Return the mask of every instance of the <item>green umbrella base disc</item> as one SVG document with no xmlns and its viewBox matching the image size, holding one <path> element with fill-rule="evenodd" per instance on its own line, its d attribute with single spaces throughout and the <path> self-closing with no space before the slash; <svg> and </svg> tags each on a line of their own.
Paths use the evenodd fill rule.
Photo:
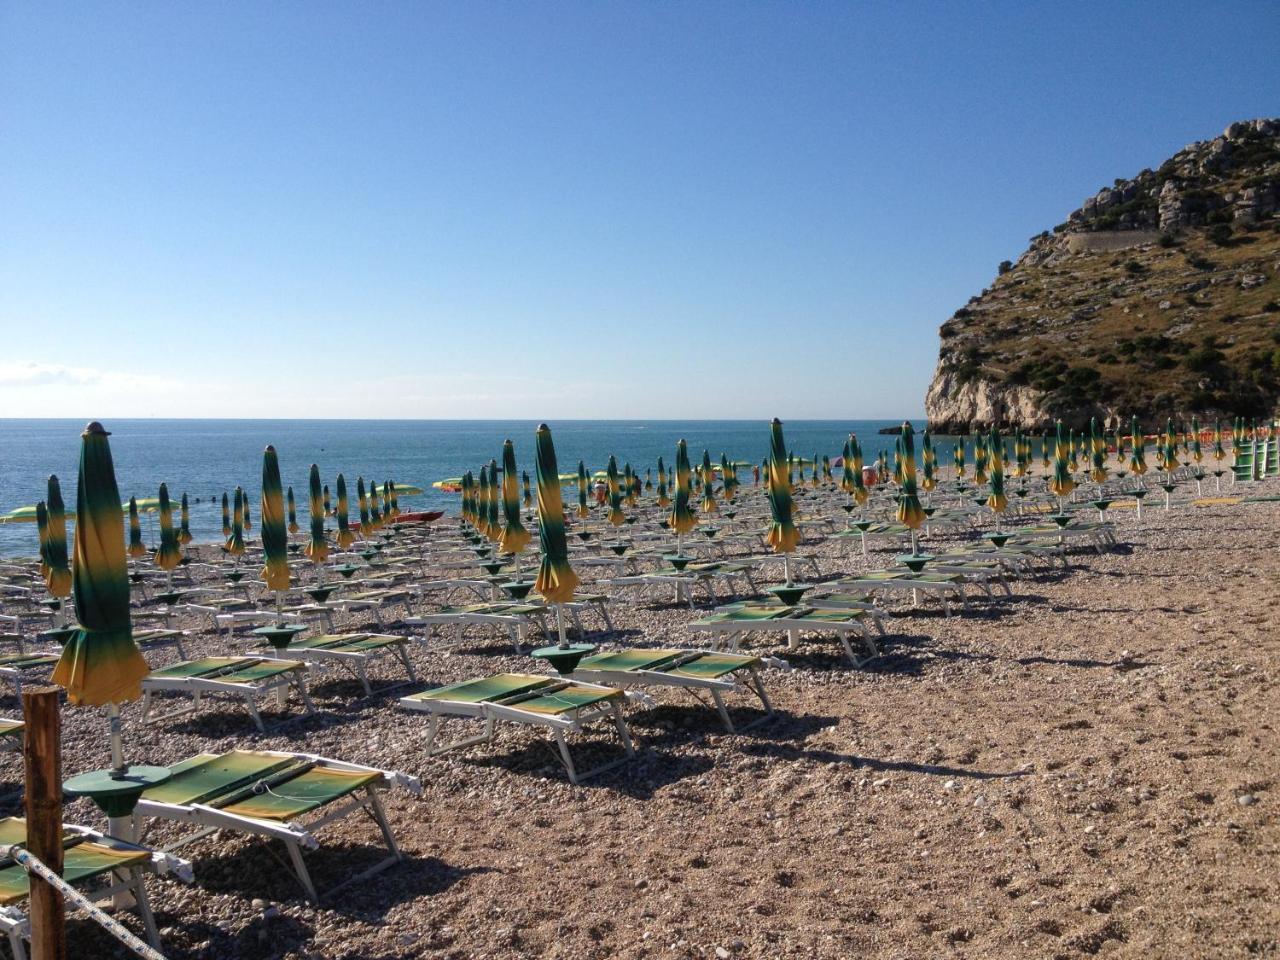
<svg viewBox="0 0 1280 960">
<path fill-rule="evenodd" d="M 233 583 L 237 583 L 244 578 L 245 574 L 239 571 L 232 571 L 224 573 L 225 578 Z"/>
<path fill-rule="evenodd" d="M 737 515 L 737 511 L 725 511 L 724 514 L 725 517 L 732 520 Z"/>
<path fill-rule="evenodd" d="M 297 555 L 301 549 L 302 544 L 296 543 L 289 543 L 287 547 L 289 553 Z"/>
<path fill-rule="evenodd" d="M 765 591 L 775 596 L 784 606 L 795 606 L 806 593 L 813 588 L 813 584 L 793 584 L 770 587 Z"/>
<path fill-rule="evenodd" d="M 678 571 L 683 571 L 689 563 L 694 561 L 696 557 L 675 554 L 673 555 L 664 555 L 663 559 L 668 562 Z"/>
<path fill-rule="evenodd" d="M 1012 535 L 1007 533 L 986 533 L 985 538 L 998 548 L 1002 548 L 1008 542 Z"/>
<path fill-rule="evenodd" d="M 1135 490 L 1130 495 L 1136 500 L 1140 500 L 1144 499 L 1148 492 L 1144 490 Z"/>
<path fill-rule="evenodd" d="M 585 542 L 591 539 L 593 535 L 590 531 L 584 531 L 580 531 L 576 534 L 581 541 Z"/>
<path fill-rule="evenodd" d="M 159 593 L 154 595 L 153 599 L 158 602 L 167 605 L 171 605 L 186 595 L 187 591 L 167 591 L 169 592 Z"/>
<path fill-rule="evenodd" d="M 1170 484 L 1162 484 L 1161 487 L 1166 493 L 1172 493 L 1176 489 L 1176 485 Z"/>
<path fill-rule="evenodd" d="M 1048 517 L 1060 528 L 1064 528 L 1070 524 L 1074 518 L 1071 514 L 1053 514 Z"/>
<path fill-rule="evenodd" d="M 340 565 L 332 568 L 338 573 L 346 579 L 350 579 L 352 575 L 359 571 L 361 568 L 357 566 L 347 564 L 349 565 Z"/>
<path fill-rule="evenodd" d="M 84 773 L 65 781 L 63 785 L 64 792 L 71 797 L 88 796 L 109 818 L 128 816 L 132 813 L 142 793 L 151 787 L 167 782 L 171 777 L 171 771 L 166 767 L 139 765 L 129 765 L 121 778 L 114 777 L 112 770 L 100 770 Z"/>
<path fill-rule="evenodd" d="M 314 602 L 322 604 L 327 601 L 332 594 L 337 590 L 333 587 L 320 587 L 306 590 L 306 594 L 311 597 Z"/>
<path fill-rule="evenodd" d="M 873 525 L 874 521 L 868 520 L 861 520 L 857 521 L 854 521 L 852 525 L 856 529 L 864 533 Z"/>
<path fill-rule="evenodd" d="M 929 506 L 927 507 L 923 507 L 921 508 L 926 517 L 930 518 L 933 516 L 937 509 L 936 507 Z"/>
<path fill-rule="evenodd" d="M 895 561 L 905 566 L 913 573 L 919 573 L 930 562 L 936 558 L 932 555 L 924 554 L 907 554 L 895 557 Z"/>
<path fill-rule="evenodd" d="M 612 543 L 608 545 L 610 550 L 620 557 L 624 555 L 630 547 L 630 544 L 620 543 Z"/>
<path fill-rule="evenodd" d="M 534 582 L 530 581 L 513 581 L 500 584 L 500 588 L 510 597 L 515 600 L 524 600 L 528 595 L 534 586 Z"/>
<path fill-rule="evenodd" d="M 557 645 L 535 649 L 530 655 L 535 658 L 544 660 L 548 663 L 559 673 L 563 675 L 571 674 L 576 668 L 580 660 L 597 649 L 596 645 L 590 644 L 574 644 L 563 648 Z"/>
<path fill-rule="evenodd" d="M 700 531 L 709 539 L 713 539 L 719 531 L 718 528 L 706 527 Z"/>
<path fill-rule="evenodd" d="M 61 609 L 63 602 L 61 598 L 48 598 L 40 600 L 40 605 L 53 610 Z"/>
<path fill-rule="evenodd" d="M 494 561 L 482 563 L 480 566 L 490 575 L 497 575 L 506 565 L 505 563 Z"/>
<path fill-rule="evenodd" d="M 1103 511 L 1107 510 L 1113 501 L 1109 499 L 1099 500 L 1091 501 L 1089 504 L 1100 511 Z"/>
<path fill-rule="evenodd" d="M 286 650 L 292 640 L 299 634 L 305 631 L 308 627 L 301 625 L 272 625 L 253 629 L 252 633 L 263 638 L 277 650 Z"/>
<path fill-rule="evenodd" d="M 80 628 L 77 626 L 65 626 L 60 628 L 43 631 L 37 635 L 42 639 L 47 639 L 57 643 L 62 647 Z"/>
<path fill-rule="evenodd" d="M 840 508 L 847 513 L 851 513 L 855 509 L 855 505 L 846 503 L 840 505 Z"/>
</svg>

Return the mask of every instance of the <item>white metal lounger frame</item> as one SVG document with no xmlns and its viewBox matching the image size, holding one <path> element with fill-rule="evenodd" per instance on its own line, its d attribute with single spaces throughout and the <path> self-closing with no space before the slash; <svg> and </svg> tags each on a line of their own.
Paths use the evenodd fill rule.
<svg viewBox="0 0 1280 960">
<path fill-rule="evenodd" d="M 428 627 L 427 632 L 420 638 L 424 645 L 430 646 L 429 638 L 433 627 L 455 626 L 456 630 L 454 641 L 445 645 L 452 646 L 462 644 L 464 628 L 470 625 L 501 626 L 507 630 L 508 637 L 516 653 L 523 653 L 530 628 L 536 625 L 545 635 L 547 631 L 545 613 L 533 611 L 518 614 L 452 611 L 418 615 L 406 618 L 404 624 L 410 627 Z"/>
<path fill-rule="evenodd" d="M 304 716 L 315 713 L 306 685 L 306 667 L 302 666 L 276 676 L 252 683 L 221 680 L 216 677 L 170 677 L 150 675 L 142 679 L 143 695 L 142 714 L 144 723 L 152 723 L 196 712 L 204 695 L 225 694 L 243 701 L 260 733 L 266 730 L 256 702 L 275 690 L 278 705 L 285 706 L 288 687 L 292 685 L 304 704 Z M 152 693 L 174 692 L 192 695 L 192 705 L 153 716 L 151 710 Z"/>
<path fill-rule="evenodd" d="M 276 751 L 254 751 L 280 757 L 301 760 L 329 769 L 361 773 L 379 773 L 382 779 L 370 783 L 332 805 L 319 808 L 319 817 L 305 822 L 277 821 L 238 815 L 204 804 L 174 804 L 140 799 L 133 816 L 193 824 L 201 829 L 180 838 L 164 849 L 172 851 L 221 830 L 228 830 L 280 840 L 288 851 L 293 872 L 310 902 L 319 905 L 320 898 L 303 857 L 303 849 L 316 850 L 321 846 L 315 836 L 317 830 L 362 809 L 378 826 L 390 855 L 357 875 L 350 877 L 325 891 L 327 896 L 381 872 L 404 859 L 387 820 L 378 790 L 397 785 L 417 797 L 422 793 L 419 779 L 403 773 L 325 758 L 317 755 Z"/>
<path fill-rule="evenodd" d="M 687 628 L 694 633 L 706 633 L 712 635 L 713 645 L 718 647 L 722 641 L 729 652 L 737 652 L 743 639 L 753 633 L 785 632 L 788 636 L 788 647 L 793 650 L 798 647 L 800 631 L 836 634 L 852 667 L 859 668 L 880 654 L 879 648 L 864 621 L 864 611 L 850 609 L 847 621 L 811 621 L 789 617 L 755 620 L 730 620 L 707 623 L 697 622 L 687 624 Z M 860 639 L 866 655 L 858 658 L 849 640 L 851 634 Z"/>
<path fill-rule="evenodd" d="M 542 686 L 502 701 L 480 701 L 420 700 L 409 697 L 400 699 L 400 705 L 408 709 L 428 713 L 430 717 L 426 740 L 426 756 L 431 757 L 465 747 L 490 742 L 494 734 L 497 721 L 504 720 L 512 723 L 544 727 L 549 730 L 555 742 L 571 783 L 575 784 L 619 766 L 633 756 L 635 751 L 621 709 L 620 698 L 613 698 L 576 710 L 569 716 L 552 716 L 519 709 L 519 701 L 551 694 L 567 685 L 567 681 L 556 686 Z M 577 771 L 566 738 L 569 733 L 583 733 L 585 724 L 597 720 L 611 721 L 626 755 L 583 772 Z M 435 743 L 445 717 L 484 719 L 484 728 L 481 733 L 442 745 Z M 600 685 L 586 683 L 601 690 L 611 689 Z"/>
<path fill-rule="evenodd" d="M 361 683 L 367 696 L 372 696 L 372 687 L 367 675 L 367 667 L 373 662 L 387 656 L 395 657 L 406 669 L 408 679 L 391 685 L 388 689 L 393 689 L 416 681 L 416 673 L 406 648 L 409 638 L 399 637 L 400 642 L 365 651 L 349 651 L 321 648 L 291 647 L 286 650 L 287 657 L 312 662 L 338 665 L 350 671 Z"/>
</svg>

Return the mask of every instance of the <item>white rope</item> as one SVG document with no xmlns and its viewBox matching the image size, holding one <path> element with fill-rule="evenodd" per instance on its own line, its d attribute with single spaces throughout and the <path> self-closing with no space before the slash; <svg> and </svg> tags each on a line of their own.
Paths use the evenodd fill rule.
<svg viewBox="0 0 1280 960">
<path fill-rule="evenodd" d="M 54 872 L 28 850 L 18 845 L 12 845 L 3 849 L 3 855 L 19 864 L 29 873 L 34 874 L 53 886 L 62 896 L 89 914 L 91 918 L 136 954 L 148 960 L 165 960 L 164 956 L 139 938 L 118 922 L 106 914 Z"/>
</svg>

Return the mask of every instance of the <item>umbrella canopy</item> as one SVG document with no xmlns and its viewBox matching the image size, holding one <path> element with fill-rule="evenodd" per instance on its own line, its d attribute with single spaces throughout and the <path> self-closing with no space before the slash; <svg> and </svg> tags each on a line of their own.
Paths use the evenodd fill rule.
<svg viewBox="0 0 1280 960">
<path fill-rule="evenodd" d="M 1075 434 L 1074 427 L 1068 432 L 1068 444 L 1069 468 L 1073 474 L 1079 471 L 1079 446 Z"/>
<path fill-rule="evenodd" d="M 129 538 L 128 555 L 135 559 L 146 555 L 147 551 L 143 541 L 138 509 L 136 499 L 131 497 L 128 502 L 129 514 Z"/>
<path fill-rule="evenodd" d="M 172 571 L 181 563 L 182 553 L 173 524 L 171 504 L 166 484 L 161 483 L 159 490 L 160 514 L 160 544 L 155 556 L 156 565 L 166 571 Z"/>
<path fill-rule="evenodd" d="M 848 445 L 852 462 L 851 468 L 853 489 L 852 494 L 856 503 L 863 506 L 869 498 L 869 492 L 866 487 L 863 477 L 863 455 L 857 436 L 851 433 L 849 437 Z"/>
<path fill-rule="evenodd" d="M 540 424 L 535 435 L 535 447 L 539 533 L 541 556 L 539 569 L 535 582 L 535 590 L 549 603 L 566 603 L 572 600 L 579 579 L 569 564 L 564 521 L 561 485 L 551 433 L 547 424 Z"/>
<path fill-rule="evenodd" d="M 505 524 L 500 541 L 500 548 L 503 553 L 518 554 L 525 549 L 531 538 L 521 521 L 521 509 L 519 485 L 513 441 L 506 439 L 503 445 L 503 466 L 502 495 Z"/>
<path fill-rule="evenodd" d="M 133 641 L 129 601 L 128 569 L 122 533 L 123 522 L 107 432 L 96 421 L 87 426 L 82 436 L 73 568 L 75 608 L 79 629 L 68 640 L 50 679 L 66 689 L 71 704 L 95 706 L 125 702 L 141 696 L 141 680 L 150 670 Z"/>
<path fill-rule="evenodd" d="M 288 590 L 291 581 L 288 559 L 286 521 L 278 460 L 275 448 L 269 444 L 265 449 L 263 457 L 261 507 L 260 513 L 262 524 L 261 539 L 264 557 L 264 565 L 261 576 L 268 589 L 278 592 Z"/>
<path fill-rule="evenodd" d="M 1167 422 L 1164 439 L 1164 445 L 1162 470 L 1170 474 L 1180 466 L 1177 456 L 1177 438 L 1172 422 L 1170 418 Z"/>
<path fill-rule="evenodd" d="M 853 478 L 852 461 L 852 454 L 849 440 L 847 438 L 843 444 L 841 457 L 842 471 L 839 486 L 842 491 L 852 496 L 855 487 Z"/>
<path fill-rule="evenodd" d="M 190 529 L 189 522 L 189 506 L 187 493 L 185 492 L 181 495 L 180 506 L 180 527 L 178 535 L 179 544 L 185 545 L 191 543 L 193 539 Z"/>
<path fill-rule="evenodd" d="M 1064 432 L 1062 421 L 1057 421 L 1057 434 L 1054 453 L 1053 476 L 1049 484 L 1049 488 L 1054 495 L 1060 498 L 1068 497 L 1076 486 L 1070 464 L 1070 440 Z"/>
<path fill-rule="evenodd" d="M 327 484 L 323 486 L 323 509 L 326 516 L 332 515 L 333 511 L 331 503 L 330 489 Z"/>
<path fill-rule="evenodd" d="M 979 485 L 985 484 L 988 480 L 987 472 L 989 461 L 989 452 L 987 448 L 987 438 L 983 433 L 977 433 L 974 439 L 974 482 Z"/>
<path fill-rule="evenodd" d="M 608 522 L 615 526 L 621 526 L 625 520 L 621 507 L 621 500 L 618 469 L 615 456 L 610 455 L 606 471 L 606 482 L 608 495 L 609 509 L 607 515 Z"/>
<path fill-rule="evenodd" d="M 491 460 L 489 466 L 489 486 L 485 506 L 487 526 L 487 536 L 496 544 L 501 540 L 502 532 L 499 503 L 500 497 L 500 485 L 496 460 Z"/>
<path fill-rule="evenodd" d="M 992 427 L 989 445 L 991 453 L 989 466 L 990 470 L 990 493 L 987 500 L 987 506 L 996 514 L 1002 513 L 1006 510 L 1008 502 L 1005 490 L 1004 478 L 1003 445 L 997 429 Z"/>
<path fill-rule="evenodd" d="M 771 423 L 771 436 L 770 455 L 767 468 L 767 494 L 771 516 L 771 523 L 768 535 L 768 544 L 778 553 L 793 553 L 800 540 L 800 534 L 793 521 L 793 510 L 790 481 L 782 422 L 775 417 Z"/>
<path fill-rule="evenodd" d="M 241 520 L 243 531 L 248 532 L 252 530 L 252 523 L 250 517 L 250 503 L 247 493 L 242 493 L 242 499 Z"/>
<path fill-rule="evenodd" d="M 49 594 L 57 599 L 71 596 L 72 578 L 68 557 L 65 522 L 65 509 L 57 476 L 52 474 L 48 479 L 46 509 L 47 530 L 46 534 L 47 542 L 44 577 Z"/>
<path fill-rule="evenodd" d="M 389 518 L 394 518 L 400 515 L 400 510 L 398 504 L 398 489 L 393 480 L 387 479 L 384 484 L 384 490 L 388 505 L 388 509 L 387 513 Z"/>
<path fill-rule="evenodd" d="M 702 500 L 700 509 L 704 513 L 716 513 L 718 508 L 714 493 L 714 473 L 709 453 L 704 449 L 702 464 L 702 474 L 704 479 Z"/>
<path fill-rule="evenodd" d="M 590 514 L 588 498 L 590 479 L 584 462 L 579 460 L 576 483 L 578 502 L 578 515 L 580 519 L 586 520 Z"/>
<path fill-rule="evenodd" d="M 677 441 L 675 473 L 675 493 L 673 507 L 668 519 L 669 529 L 680 535 L 689 532 L 697 525 L 698 521 L 690 506 L 691 494 L 691 471 L 686 442 L 683 438 Z"/>
<path fill-rule="evenodd" d="M 658 478 L 656 492 L 656 500 L 659 508 L 664 509 L 670 505 L 670 501 L 663 458 L 659 457 L 657 463 L 657 468 Z"/>
<path fill-rule="evenodd" d="M 936 456 L 933 448 L 929 431 L 926 429 L 922 434 L 922 463 L 921 488 L 927 491 L 932 491 L 936 486 L 935 472 L 936 468 Z"/>
<path fill-rule="evenodd" d="M 1198 418 L 1193 417 L 1192 422 L 1192 428 L 1190 446 L 1190 452 L 1192 461 L 1198 464 L 1203 461 L 1203 455 L 1201 443 L 1201 430 Z"/>
<path fill-rule="evenodd" d="M 964 480 L 966 469 L 966 461 L 964 440 L 963 439 L 953 445 L 953 463 L 957 480 Z"/>
<path fill-rule="evenodd" d="M 337 542 L 339 549 L 344 550 L 350 547 L 356 538 L 349 525 L 349 507 L 347 490 L 344 475 L 340 473 L 337 477 L 336 482 L 337 503 L 336 516 L 338 525 Z"/>
<path fill-rule="evenodd" d="M 318 465 L 313 463 L 310 468 L 309 477 L 309 494 L 310 538 L 304 549 L 306 556 L 315 564 L 321 564 L 329 557 L 329 547 L 326 537 L 324 520 L 325 516 L 322 485 Z M 345 500 L 345 490 L 343 486 L 340 499 Z"/>
<path fill-rule="evenodd" d="M 523 471 L 521 479 L 522 485 L 522 491 L 523 507 L 527 509 L 531 507 L 533 502 L 532 497 L 530 476 L 527 471 Z"/>
<path fill-rule="evenodd" d="M 383 519 L 379 501 L 378 487 L 375 481 L 371 480 L 368 487 L 369 523 L 371 531 L 375 531 L 379 529 L 383 526 Z"/>
<path fill-rule="evenodd" d="M 296 516 L 296 506 L 294 492 L 292 486 L 289 486 L 286 491 L 287 516 L 288 520 L 287 528 L 289 533 L 296 533 L 300 530 Z"/>
<path fill-rule="evenodd" d="M 224 491 L 221 498 L 222 522 L 222 534 L 225 539 L 230 537 L 232 530 L 230 507 L 228 494 Z"/>
<path fill-rule="evenodd" d="M 923 524 L 926 518 L 918 498 L 916 478 L 916 470 L 913 427 L 909 421 L 904 421 L 898 440 L 902 474 L 901 490 L 896 511 L 898 521 L 913 531 L 918 530 Z"/>
<path fill-rule="evenodd" d="M 646 492 L 653 489 L 653 485 L 651 477 L 651 468 L 646 467 L 644 477 L 644 483 L 643 487 Z"/>
<path fill-rule="evenodd" d="M 628 506 L 636 506 L 635 478 L 629 461 L 623 466 L 623 487 L 625 499 Z"/>
<path fill-rule="evenodd" d="M 1215 461 L 1222 461 L 1226 455 L 1223 445 L 1223 438 L 1220 421 L 1215 421 L 1213 433 L 1213 449 L 1212 454 Z"/>
<path fill-rule="evenodd" d="M 1145 459 L 1145 439 L 1140 429 L 1136 415 L 1131 420 L 1131 434 L 1132 450 L 1129 463 L 1129 470 L 1135 475 L 1140 476 L 1146 473 L 1148 468 Z"/>
<path fill-rule="evenodd" d="M 237 486 L 233 492 L 231 526 L 231 530 L 225 545 L 228 552 L 234 556 L 242 556 L 245 552 L 244 531 L 243 522 L 245 497 L 241 488 Z"/>
<path fill-rule="evenodd" d="M 369 504 L 362 475 L 357 477 L 357 493 L 358 507 L 360 519 L 359 526 L 360 536 L 367 539 L 373 533 L 373 528 L 370 522 Z"/>
<path fill-rule="evenodd" d="M 48 550 L 49 528 L 47 508 L 44 501 L 40 501 L 35 505 L 36 511 L 36 519 L 38 535 L 38 546 L 41 574 L 47 585 L 49 577 Z"/>
<path fill-rule="evenodd" d="M 486 465 L 482 465 L 477 479 L 473 510 L 475 518 L 474 525 L 482 535 L 488 536 L 488 514 L 487 510 L 489 483 L 488 469 Z"/>
<path fill-rule="evenodd" d="M 1091 418 L 1090 429 L 1090 451 L 1092 466 L 1090 477 L 1094 482 L 1100 484 L 1106 481 L 1107 477 L 1106 462 L 1106 445 L 1096 418 Z"/>
</svg>

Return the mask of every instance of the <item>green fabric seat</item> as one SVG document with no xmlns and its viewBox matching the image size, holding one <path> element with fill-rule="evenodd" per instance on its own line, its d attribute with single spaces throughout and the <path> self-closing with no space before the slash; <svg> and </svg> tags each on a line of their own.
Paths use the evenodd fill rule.
<svg viewBox="0 0 1280 960">
<path fill-rule="evenodd" d="M 525 694 L 554 682 L 550 677 L 505 673 L 458 683 L 410 695 L 404 699 L 453 701 L 469 703 L 494 702 Z"/>
<path fill-rule="evenodd" d="M 246 657 L 210 657 L 197 660 L 183 662 L 152 671 L 151 677 L 162 678 L 189 678 L 215 680 L 220 682 L 249 684 L 272 678 L 299 668 L 304 665 L 299 661 Z"/>
<path fill-rule="evenodd" d="M 199 754 L 170 767 L 171 776 L 169 780 L 144 792 L 143 799 L 158 802 L 183 805 L 210 802 L 259 779 L 269 777 L 294 763 L 292 757 L 278 757 L 251 751 L 233 751 L 223 754 Z"/>
<path fill-rule="evenodd" d="M 373 634 L 348 634 L 344 635 L 323 635 L 295 641 L 290 644 L 290 649 L 305 650 L 313 650 L 356 653 L 379 649 L 399 643 L 407 642 L 406 638 L 389 635 Z"/>
<path fill-rule="evenodd" d="M 25 728 L 25 724 L 23 721 L 4 718 L 0 718 L 0 737 L 20 739 Z"/>
<path fill-rule="evenodd" d="M 17 653 L 0 656 L 0 668 L 23 669 L 55 665 L 60 659 L 59 655 L 46 653 Z"/>
<path fill-rule="evenodd" d="M 382 778 L 381 772 L 351 771 L 312 766 L 301 773 L 271 784 L 261 792 L 253 792 L 243 799 L 224 805 L 218 804 L 225 812 L 247 817 L 280 821 L 290 820 L 330 803 Z"/>
<path fill-rule="evenodd" d="M 696 658 L 663 671 L 671 674 L 708 679 L 716 679 L 760 663 L 760 658 L 733 654 L 703 653 Z"/>
<path fill-rule="evenodd" d="M 550 716 L 557 716 L 582 709 L 604 701 L 623 698 L 625 694 L 620 690 L 601 690 L 597 687 L 571 683 L 546 695 L 538 695 L 510 704 L 523 711 Z"/>
<path fill-rule="evenodd" d="M 677 658 L 689 651 L 672 649 L 660 650 L 633 648 L 615 652 L 601 654 L 585 658 L 579 662 L 578 668 L 585 670 L 601 670 L 628 671 L 660 669 L 661 665 Z"/>
<path fill-rule="evenodd" d="M 151 856 L 150 851 L 119 841 L 99 842 L 85 839 L 73 832 L 64 835 L 64 860 L 63 879 L 73 884 L 119 869 L 147 862 Z M 0 906 L 7 906 L 27 898 L 30 889 L 28 875 L 23 867 L 15 863 L 0 869 Z M 12 817 L 0 820 L 0 845 L 26 844 L 26 823 L 24 818 Z"/>
</svg>

